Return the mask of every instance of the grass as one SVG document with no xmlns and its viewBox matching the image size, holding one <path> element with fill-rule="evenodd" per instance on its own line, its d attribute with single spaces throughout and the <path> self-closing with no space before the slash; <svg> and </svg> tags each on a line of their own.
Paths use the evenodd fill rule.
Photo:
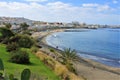
<svg viewBox="0 0 120 80">
<path fill-rule="evenodd" d="M 66 66 L 60 63 L 51 57 L 46 54 L 43 53 L 45 52 L 40 51 L 36 53 L 36 57 L 37 55 L 41 60 L 48 59 L 46 60 L 51 61 L 51 62 L 46 63 L 50 65 L 52 64 L 50 63 L 52 62 L 54 65 L 51 66 L 54 66 L 54 71 L 55 73 L 63 78 L 68 77 L 69 78 L 71 79 L 69 80 L 83 80 L 85 79 L 81 76 L 78 76 L 68 70 Z M 63 79 L 63 80 L 64 80 L 65 79 Z M 67 80 L 67 79 L 66 78 L 66 80 Z"/>
<path fill-rule="evenodd" d="M 44 64 L 41 60 L 40 60 L 33 54 L 29 52 L 30 56 L 30 60 L 31 64 L 29 65 L 25 65 L 12 63 L 8 61 L 9 59 L 9 53 L 7 52 L 6 51 L 5 45 L 1 44 L 0 45 L 0 57 L 3 61 L 5 69 L 5 73 L 10 74 L 12 73 L 13 74 L 16 76 L 17 76 L 18 79 L 18 74 L 20 78 L 20 75 L 19 75 L 22 71 L 23 69 L 28 68 L 30 69 L 32 73 L 38 75 L 39 76 L 43 76 L 48 78 L 48 80 L 59 80 L 61 79 L 57 76 L 56 76 L 54 72 L 45 65 Z"/>
<path fill-rule="evenodd" d="M 0 31 L 0 36 L 2 36 L 2 33 Z"/>
</svg>

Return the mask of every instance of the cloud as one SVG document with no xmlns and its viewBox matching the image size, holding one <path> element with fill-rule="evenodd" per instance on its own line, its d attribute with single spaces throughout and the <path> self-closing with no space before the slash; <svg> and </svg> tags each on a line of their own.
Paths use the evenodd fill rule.
<svg viewBox="0 0 120 80">
<path fill-rule="evenodd" d="M 93 8 L 98 11 L 103 11 L 112 10 L 112 8 L 108 5 L 102 5 L 94 3 L 88 3 L 86 4 L 82 4 L 83 7 L 88 8 Z"/>
<path fill-rule="evenodd" d="M 113 0 L 113 3 L 116 4 L 119 2 L 117 0 Z"/>
<path fill-rule="evenodd" d="M 111 8 L 107 5 L 102 5 L 104 6 L 98 6 L 97 10 L 98 8 L 98 12 L 99 11 L 111 10 L 113 9 Z"/>
<path fill-rule="evenodd" d="M 66 8 L 72 6 L 70 4 L 66 4 L 58 1 L 59 2 L 49 3 L 48 2 L 47 6 L 54 7 L 55 8 L 59 8 L 57 9 L 62 8 Z"/>
<path fill-rule="evenodd" d="M 72 4 L 60 2 L 61 1 L 56 1 L 58 2 L 50 2 L 43 4 L 38 3 L 34 2 L 27 3 L 17 2 L 0 2 L 0 16 L 4 16 L 19 17 L 24 17 L 34 20 L 46 21 L 51 22 L 58 22 L 56 21 L 63 22 L 69 22 L 76 21 L 89 23 L 102 24 L 119 24 L 120 22 L 120 20 L 117 18 L 120 16 L 119 14 L 115 14 L 111 13 L 111 7 L 107 5 L 91 4 L 87 5 L 89 4 L 84 4 L 81 6 L 73 6 Z M 115 13 L 117 13 L 120 11 L 118 10 L 119 11 Z"/>
<path fill-rule="evenodd" d="M 24 1 L 33 2 L 46 2 L 48 0 L 26 0 Z"/>
<path fill-rule="evenodd" d="M 95 3 L 88 3 L 86 4 L 82 4 L 83 7 L 98 7 L 99 5 Z"/>
</svg>

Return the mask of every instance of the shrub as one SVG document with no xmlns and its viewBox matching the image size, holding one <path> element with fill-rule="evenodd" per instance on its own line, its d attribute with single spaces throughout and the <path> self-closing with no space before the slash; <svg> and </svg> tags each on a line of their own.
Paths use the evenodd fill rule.
<svg viewBox="0 0 120 80">
<path fill-rule="evenodd" d="M 67 64 L 66 66 L 68 69 L 70 71 L 76 74 L 77 74 L 77 73 L 73 65 L 74 64 Z"/>
<path fill-rule="evenodd" d="M 6 50 L 9 52 L 13 51 L 18 50 L 19 47 L 17 43 L 13 42 L 10 44 L 10 43 L 6 46 Z"/>
<path fill-rule="evenodd" d="M 39 75 L 35 73 L 31 73 L 30 80 L 48 80 L 48 78 L 47 77 L 43 75 Z"/>
<path fill-rule="evenodd" d="M 27 35 L 23 35 L 17 34 L 19 35 L 12 36 L 9 40 L 10 43 L 15 42 L 19 45 L 19 47 L 27 48 L 31 48 L 32 46 L 35 42 L 32 38 Z"/>
<path fill-rule="evenodd" d="M 49 49 L 51 50 L 49 51 L 54 53 L 55 52 L 54 49 Z"/>
<path fill-rule="evenodd" d="M 7 37 L 3 39 L 1 39 L 1 43 L 4 44 L 8 44 L 9 42 L 9 38 Z"/>
<path fill-rule="evenodd" d="M 35 46 L 39 48 L 42 48 L 41 44 L 40 46 L 39 43 L 35 43 Z"/>
<path fill-rule="evenodd" d="M 47 65 L 52 69 L 56 68 L 55 67 L 55 61 L 53 61 L 53 59 L 48 58 L 44 58 L 43 62 Z"/>
<path fill-rule="evenodd" d="M 1 27 L 0 30 L 1 35 L 2 33 L 2 38 L 4 38 L 14 36 L 14 34 L 11 30 L 7 28 Z"/>
<path fill-rule="evenodd" d="M 69 72 L 68 69 L 64 66 L 58 63 L 58 64 L 55 65 L 55 70 L 54 70 L 56 74 L 62 78 L 68 77 L 67 76 Z"/>
<path fill-rule="evenodd" d="M 21 37 L 21 35 L 17 34 L 17 35 L 10 37 L 9 41 L 10 43 L 14 42 L 18 43 L 18 41 Z"/>
<path fill-rule="evenodd" d="M 70 48 L 66 48 L 66 50 L 65 48 L 62 54 L 63 64 L 65 64 L 68 69 L 72 72 L 76 73 L 76 72 L 73 66 L 73 62 L 78 61 L 79 61 L 79 57 L 76 52 L 75 50 L 71 50 Z"/>
<path fill-rule="evenodd" d="M 34 46 L 31 48 L 31 52 L 35 53 L 40 49 L 38 47 Z"/>
<path fill-rule="evenodd" d="M 18 51 L 11 52 L 10 55 L 10 61 L 14 63 L 22 64 L 26 64 L 30 63 L 29 58 L 29 54 L 25 51 L 18 50 Z"/>
<path fill-rule="evenodd" d="M 5 27 L 9 29 L 13 26 L 9 23 L 5 23 Z"/>
<path fill-rule="evenodd" d="M 0 38 L 0 42 L 5 43 L 5 44 L 9 43 L 9 38 L 15 35 L 14 34 L 11 30 L 7 29 L 9 28 L 1 27 L 0 30 L 0 34 L 1 34 Z"/>
<path fill-rule="evenodd" d="M 27 30 L 29 26 L 28 24 L 24 22 L 25 23 L 21 23 L 20 25 L 22 29 L 23 30 Z"/>
<path fill-rule="evenodd" d="M 33 34 L 29 31 L 31 30 L 26 30 L 21 33 L 23 34 L 31 35 Z"/>
<path fill-rule="evenodd" d="M 19 46 L 22 47 L 27 48 L 31 48 L 34 43 L 34 41 L 32 40 L 33 39 L 28 36 L 26 34 L 25 36 L 21 36 L 21 37 L 18 41 Z"/>
</svg>

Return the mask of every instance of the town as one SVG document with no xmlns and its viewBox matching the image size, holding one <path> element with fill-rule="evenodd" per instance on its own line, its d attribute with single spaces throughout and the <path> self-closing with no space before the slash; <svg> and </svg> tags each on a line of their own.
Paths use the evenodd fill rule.
<svg viewBox="0 0 120 80">
<path fill-rule="evenodd" d="M 38 21 L 31 20 L 23 17 L 0 17 L 0 27 L 1 27 L 5 26 L 5 23 L 9 23 L 11 26 L 11 30 L 15 31 L 19 31 L 20 29 L 20 25 L 21 23 L 25 23 L 29 25 L 29 28 L 27 29 L 34 29 L 35 31 L 35 29 L 39 31 L 40 30 L 52 29 L 61 28 L 85 28 L 90 29 L 105 28 L 120 28 L 120 25 L 105 25 L 95 24 L 91 24 L 81 23 L 77 21 L 74 21 L 70 23 L 60 22 L 52 22 Z"/>
</svg>

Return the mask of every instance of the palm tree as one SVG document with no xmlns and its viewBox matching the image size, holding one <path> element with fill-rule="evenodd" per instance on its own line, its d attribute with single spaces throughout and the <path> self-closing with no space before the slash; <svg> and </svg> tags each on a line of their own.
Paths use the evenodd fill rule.
<svg viewBox="0 0 120 80">
<path fill-rule="evenodd" d="M 65 64 L 70 71 L 74 71 L 73 65 L 73 61 L 74 62 L 79 60 L 79 58 L 75 50 L 71 50 L 70 48 L 65 48 L 62 54 L 63 63 Z"/>
</svg>

